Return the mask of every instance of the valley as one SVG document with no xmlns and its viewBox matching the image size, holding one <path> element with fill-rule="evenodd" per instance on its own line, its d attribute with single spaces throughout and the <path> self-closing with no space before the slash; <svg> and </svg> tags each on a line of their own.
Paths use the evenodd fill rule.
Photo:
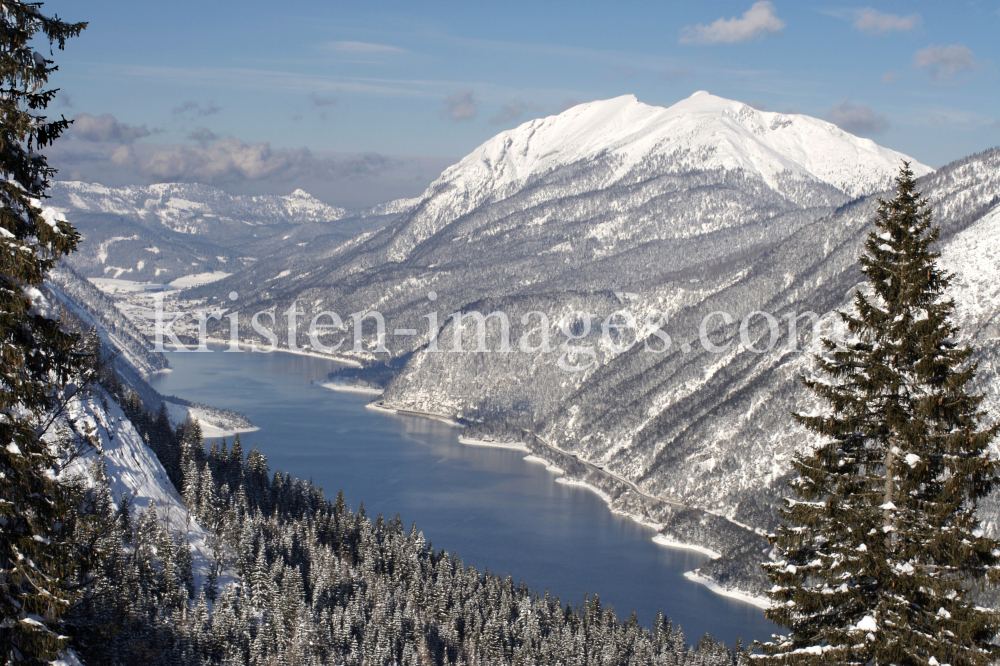
<svg viewBox="0 0 1000 666">
<path fill-rule="evenodd" d="M 524 444 L 532 454 L 600 491 L 614 512 L 656 527 L 661 538 L 721 554 L 699 572 L 723 591 L 759 597 L 767 585 L 756 563 L 767 554 L 764 535 L 774 528 L 793 453 L 815 442 L 789 415 L 818 408 L 797 378 L 814 372 L 820 337 L 834 332 L 829 318 L 816 331 L 804 323 L 792 340 L 786 327 L 770 343 L 762 311 L 781 319 L 848 308 L 861 279 L 856 260 L 880 196 L 884 196 L 902 160 L 909 160 L 940 224 L 943 262 L 955 275 L 962 339 L 974 345 L 981 368 L 995 368 L 998 356 L 998 257 L 980 239 L 995 233 L 1000 189 L 1000 152 L 986 151 L 935 170 L 807 115 L 768 113 L 702 92 L 667 108 L 645 105 L 630 96 L 586 104 L 499 134 L 442 174 L 421 197 L 354 212 L 319 204 L 304 193 L 251 201 L 193 186 L 160 186 L 140 191 L 62 183 L 52 202 L 79 224 L 92 251 L 80 253 L 72 268 L 96 283 L 147 336 L 154 332 L 153 298 L 160 293 L 167 321 L 181 315 L 173 331 L 185 345 L 198 341 L 200 316 L 211 340 L 286 349 L 293 337 L 301 352 L 349 362 L 328 378 L 339 387 L 375 394 L 388 411 L 428 414 L 459 423 L 466 438 Z M 641 322 L 659 312 L 673 345 L 661 345 L 652 327 L 631 331 L 627 350 L 598 325 L 614 314 Z M 457 329 L 455 314 L 504 312 L 509 332 L 494 317 L 483 322 L 481 351 L 473 351 L 474 319 Z M 992 419 L 1000 415 L 1000 393 L 994 371 L 978 378 Z M 319 312 L 335 312 L 342 323 L 313 340 L 307 326 Z M 519 351 L 518 340 L 536 345 L 546 336 L 553 341 L 553 353 Z M 252 314 L 264 312 L 273 343 L 251 325 Z M 587 331 L 569 346 L 565 329 L 584 325 L 580 313 L 588 314 Z M 374 311 L 386 320 L 385 347 L 372 328 Z M 462 353 L 437 353 L 430 345 L 430 331 L 443 346 Z M 314 343 L 347 340 L 334 354 Z M 305 314 L 288 322 L 291 307 Z M 733 322 L 706 314 L 726 312 Z M 509 337 L 512 353 L 500 353 Z"/>
</svg>

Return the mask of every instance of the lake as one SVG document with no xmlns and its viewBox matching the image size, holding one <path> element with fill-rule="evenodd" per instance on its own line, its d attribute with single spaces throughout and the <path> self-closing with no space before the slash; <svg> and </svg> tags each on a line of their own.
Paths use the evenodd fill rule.
<svg viewBox="0 0 1000 666">
<path fill-rule="evenodd" d="M 454 552 L 468 565 L 511 576 L 544 593 L 545 589 L 576 606 L 586 593 L 596 594 L 624 620 L 633 609 L 642 624 L 650 627 L 658 608 L 683 629 L 690 644 L 707 632 L 731 646 L 739 635 L 746 641 L 768 638 L 775 628 L 757 607 L 716 594 L 682 577 L 707 559 L 698 552 L 653 544 L 654 530 L 612 513 L 598 496 L 584 487 L 560 484 L 542 465 L 526 462 L 521 451 L 464 445 L 458 442 L 459 429 L 435 420 L 386 414 L 364 408 L 372 396 L 331 391 L 315 383 L 340 365 L 323 359 L 286 353 L 229 353 L 218 349 L 209 353 L 169 353 L 172 372 L 155 376 L 150 383 L 159 392 L 245 413 L 260 430 L 240 436 L 245 453 L 256 444 L 272 468 L 318 484 L 331 502 L 340 488 L 355 510 L 363 502 L 368 516 L 400 514 L 407 526 L 414 522 L 436 549 Z"/>
</svg>

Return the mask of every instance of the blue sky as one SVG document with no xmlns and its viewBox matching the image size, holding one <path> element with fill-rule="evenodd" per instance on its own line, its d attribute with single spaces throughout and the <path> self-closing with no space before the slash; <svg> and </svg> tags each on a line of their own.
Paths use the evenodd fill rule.
<svg viewBox="0 0 1000 666">
<path fill-rule="evenodd" d="M 57 59 L 61 69 L 54 81 L 68 96 L 56 110 L 83 120 L 54 158 L 66 176 L 105 181 L 204 180 L 238 191 L 289 191 L 299 185 L 336 204 L 359 205 L 420 192 L 441 168 L 495 134 L 533 117 L 555 114 L 570 104 L 632 93 L 649 104 L 669 105 L 701 89 L 771 110 L 800 112 L 827 119 L 933 166 L 1000 144 L 1000 78 L 996 67 L 1000 1 L 962 3 L 892 2 L 859 5 L 798 2 L 516 2 L 494 3 L 442 2 L 204 2 L 142 3 L 113 0 L 94 4 L 46 1 L 44 11 L 91 24 Z"/>
</svg>

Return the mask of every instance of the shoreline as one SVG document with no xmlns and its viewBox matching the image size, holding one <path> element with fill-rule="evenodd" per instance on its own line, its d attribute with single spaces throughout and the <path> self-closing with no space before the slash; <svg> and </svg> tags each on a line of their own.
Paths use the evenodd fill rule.
<svg viewBox="0 0 1000 666">
<path fill-rule="evenodd" d="M 388 414 L 393 415 L 397 414 L 396 410 L 388 408 L 383 407 L 377 404 L 377 402 L 370 402 L 365 405 L 365 408 L 374 411 Z"/>
<path fill-rule="evenodd" d="M 523 442 L 498 442 L 490 440 L 480 440 L 459 436 L 458 440 L 462 445 L 490 448 L 528 452 L 528 448 Z"/>
<path fill-rule="evenodd" d="M 643 521 L 632 515 L 611 509 L 611 498 L 601 490 L 585 482 L 572 479 L 565 476 L 565 471 L 544 458 L 534 454 L 522 458 L 527 462 L 545 465 L 547 470 L 559 475 L 554 481 L 561 484 L 584 487 L 601 497 L 613 514 L 622 516 L 645 527 L 658 531 L 660 526 Z M 727 590 L 712 579 L 699 575 L 700 568 L 684 573 L 684 577 L 691 582 L 707 587 L 713 593 L 767 610 L 770 604 L 770 600 L 736 590 Z M 713 560 L 721 558 L 721 553 L 700 545 L 677 541 L 657 533 L 650 539 L 657 545 L 673 549 L 695 551 Z"/>
<path fill-rule="evenodd" d="M 541 464 L 545 466 L 546 470 L 559 475 L 562 476 L 566 474 L 565 470 L 557 466 L 550 461 L 537 455 L 531 454 L 523 458 L 526 462 Z"/>
<path fill-rule="evenodd" d="M 576 480 L 566 476 L 560 476 L 554 480 L 557 483 L 570 486 L 581 487 L 591 491 L 600 497 L 608 506 L 610 511 L 610 505 L 613 499 L 603 491 L 596 487 L 583 481 Z"/>
<path fill-rule="evenodd" d="M 710 549 L 702 546 L 677 541 L 669 538 L 661 534 L 658 534 L 651 539 L 656 544 L 667 547 L 679 549 L 692 550 L 705 555 L 713 560 L 721 558 L 721 554 L 716 551 Z"/>
<path fill-rule="evenodd" d="M 461 424 L 444 415 L 435 414 L 427 412 L 389 407 L 385 405 L 382 401 L 374 401 L 367 404 L 366 408 L 375 411 L 403 416 L 410 416 L 439 421 L 453 427 L 462 428 Z"/>
<path fill-rule="evenodd" d="M 611 500 L 607 494 L 595 487 L 585 482 L 565 477 L 565 471 L 544 458 L 530 453 L 522 459 L 530 463 L 543 464 L 547 470 L 558 475 L 554 482 L 564 484 L 584 487 L 599 495 L 613 514 L 621 515 L 645 527 L 656 528 L 629 514 L 614 511 L 610 506 Z M 684 577 L 691 582 L 705 586 L 714 593 L 746 603 L 761 609 L 769 607 L 769 600 L 738 591 L 731 591 L 721 587 L 714 580 L 698 575 L 698 569 L 684 573 Z M 365 404 L 366 409 L 390 415 L 411 416 L 435 420 L 454 427 L 462 427 L 458 423 L 446 416 L 413 410 L 398 409 L 385 406 L 380 399 Z M 651 539 L 660 546 L 684 550 L 693 550 L 713 559 L 720 557 L 719 553 L 698 545 L 675 541 L 658 534 Z M 515 443 L 521 446 L 460 437 L 459 442 L 465 445 L 523 451 L 529 451 L 528 447 L 520 443 Z M 275 352 L 304 355 L 361 367 L 361 363 L 305 352 L 296 352 L 285 349 L 273 349 L 270 353 Z"/>
<path fill-rule="evenodd" d="M 203 438 L 210 439 L 220 439 L 226 437 L 234 437 L 238 434 L 252 433 L 261 429 L 250 422 L 249 427 L 225 427 L 225 421 L 222 425 L 217 421 L 212 421 L 205 418 L 206 412 L 197 407 L 174 402 L 166 398 L 162 401 L 167 407 L 168 414 L 171 424 L 179 424 L 188 418 L 196 421 L 201 429 Z"/>
<path fill-rule="evenodd" d="M 339 363 L 352 367 L 360 368 L 364 367 L 362 363 L 353 359 L 340 356 L 327 355 L 303 350 L 292 350 L 287 348 L 275 347 L 276 348 L 265 350 L 260 350 L 255 353 L 285 353 L 295 355 L 306 356 Z M 229 347 L 232 341 L 210 337 L 205 338 L 206 345 L 221 346 Z M 245 349 L 252 352 L 251 343 L 240 341 L 237 344 L 241 351 Z M 165 343 L 163 347 L 174 347 Z M 194 352 L 196 348 L 193 349 L 189 348 L 189 351 Z"/>
<path fill-rule="evenodd" d="M 722 587 L 715 581 L 698 573 L 699 570 L 685 572 L 684 577 L 688 580 L 706 587 L 714 593 L 752 605 L 763 610 L 770 608 L 771 600 L 735 590 L 728 590 Z"/>
<path fill-rule="evenodd" d="M 385 390 L 366 387 L 356 386 L 341 382 L 317 381 L 316 384 L 323 387 L 337 392 L 361 394 L 368 395 L 382 395 Z"/>
<path fill-rule="evenodd" d="M 255 426 L 251 428 L 223 429 L 205 423 L 198 419 L 200 428 L 201 428 L 203 437 L 209 439 L 216 439 L 226 437 L 233 437 L 239 434 L 244 434 L 256 432 L 261 429 Z"/>
</svg>

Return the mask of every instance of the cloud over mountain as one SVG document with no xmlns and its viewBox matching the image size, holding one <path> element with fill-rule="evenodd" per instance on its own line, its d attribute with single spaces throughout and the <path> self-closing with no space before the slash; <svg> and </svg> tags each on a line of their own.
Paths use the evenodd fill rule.
<svg viewBox="0 0 1000 666">
<path fill-rule="evenodd" d="M 97 116 L 85 113 L 75 115 L 72 127 L 72 133 L 75 138 L 85 141 L 96 142 L 106 142 L 127 144 L 137 139 L 149 136 L 153 133 L 144 125 L 130 125 L 119 122 L 112 114 L 104 114 Z"/>
<path fill-rule="evenodd" d="M 334 178 L 356 178 L 372 176 L 385 168 L 391 163 L 390 159 L 380 155 L 372 154 L 358 156 L 348 161 L 337 161 L 316 156 L 307 148 L 272 148 L 269 142 L 246 143 L 230 135 L 209 145 L 194 146 L 180 145 L 158 148 L 150 154 L 136 156 L 136 167 L 155 180 L 166 182 L 190 182 L 219 183 L 236 181 L 272 179 L 290 180 L 294 178 L 324 176 Z"/>
<path fill-rule="evenodd" d="M 709 44 L 722 43 L 729 44 L 747 41 L 766 35 L 779 35 L 786 24 L 776 16 L 774 4 L 766 0 L 757 1 L 739 18 L 733 17 L 728 19 L 720 18 L 708 25 L 701 24 L 685 27 L 681 32 L 680 43 Z"/>
</svg>

